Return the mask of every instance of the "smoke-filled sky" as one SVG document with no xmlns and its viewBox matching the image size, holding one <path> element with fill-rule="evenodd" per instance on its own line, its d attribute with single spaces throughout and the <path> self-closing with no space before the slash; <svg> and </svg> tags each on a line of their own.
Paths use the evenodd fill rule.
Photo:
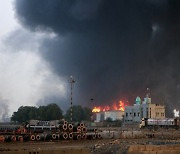
<svg viewBox="0 0 180 154">
<path fill-rule="evenodd" d="M 26 105 L 36 105 L 47 104 L 53 102 L 58 103 L 63 110 L 67 109 L 70 104 L 70 86 L 68 82 L 69 75 L 74 75 L 76 82 L 73 87 L 73 103 L 91 107 L 95 105 L 109 105 L 122 99 L 128 101 L 132 105 L 137 95 L 144 97 L 147 87 L 151 89 L 152 101 L 155 103 L 166 104 L 171 112 L 173 108 L 179 108 L 180 100 L 180 5 L 180 0 L 72 0 L 12 0 L 13 16 L 4 18 L 13 18 L 14 23 L 10 30 L 3 41 L 1 36 L 0 66 L 1 76 L 0 97 L 1 95 L 0 103 L 6 104 L 5 108 L 11 108 L 11 105 L 16 106 L 23 104 Z M 0 15 L 4 17 L 6 9 Z"/>
</svg>

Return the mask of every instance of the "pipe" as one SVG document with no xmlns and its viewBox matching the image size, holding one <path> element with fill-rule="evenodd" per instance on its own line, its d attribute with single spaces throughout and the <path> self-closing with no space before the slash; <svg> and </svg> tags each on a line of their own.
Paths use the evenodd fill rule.
<svg viewBox="0 0 180 154">
<path fill-rule="evenodd" d="M 35 135 L 31 135 L 30 138 L 31 141 L 35 141 L 36 138 Z"/>
<path fill-rule="evenodd" d="M 73 133 L 71 133 L 73 132 L 69 133 L 69 139 L 73 139 Z"/>
<path fill-rule="evenodd" d="M 67 140 L 68 138 L 68 134 L 67 133 L 63 133 L 63 139 Z"/>
<path fill-rule="evenodd" d="M 92 139 L 96 139 L 96 134 L 92 134 Z"/>
<path fill-rule="evenodd" d="M 64 124 L 67 125 L 69 123 L 66 121 L 64 121 Z"/>
<path fill-rule="evenodd" d="M 86 133 L 83 133 L 81 136 L 82 139 L 86 139 L 87 137 Z"/>
<path fill-rule="evenodd" d="M 49 134 L 44 134 L 44 140 L 46 140 L 46 141 L 51 139 L 51 135 Z"/>
<path fill-rule="evenodd" d="M 81 129 L 83 133 L 87 132 L 87 131 L 86 127 L 82 127 Z"/>
<path fill-rule="evenodd" d="M 31 135 L 27 134 L 23 136 L 23 140 L 25 141 L 29 141 L 30 140 L 30 136 Z"/>
<path fill-rule="evenodd" d="M 83 122 L 81 122 L 80 125 L 82 127 L 84 127 L 85 126 Z"/>
<path fill-rule="evenodd" d="M 81 138 L 81 134 L 77 132 L 74 132 L 73 135 L 73 139 L 76 140 L 80 140 Z"/>
<path fill-rule="evenodd" d="M 58 124 L 64 124 L 64 121 L 66 120 L 62 119 L 60 120 L 59 120 Z"/>
<path fill-rule="evenodd" d="M 71 131 L 73 130 L 73 125 L 72 124 L 68 124 L 68 128 L 70 132 Z"/>
<path fill-rule="evenodd" d="M 67 128 L 67 124 L 64 124 L 63 127 L 64 132 L 66 129 L 67 131 L 68 126 Z"/>
<path fill-rule="evenodd" d="M 12 135 L 14 136 L 11 136 L 11 141 L 15 142 L 16 140 L 16 136 Z"/>
<path fill-rule="evenodd" d="M 23 140 L 23 136 L 18 136 L 18 141 L 23 142 L 24 138 Z"/>
<path fill-rule="evenodd" d="M 81 135 L 79 133 L 77 136 L 77 140 L 80 140 L 81 139 Z"/>
<path fill-rule="evenodd" d="M 97 132 L 99 130 L 96 128 L 94 128 L 94 132 Z"/>
<path fill-rule="evenodd" d="M 79 125 L 77 128 L 77 132 L 81 132 L 81 127 Z"/>
<path fill-rule="evenodd" d="M 87 133 L 86 135 L 87 137 L 85 138 L 90 139 L 96 139 L 97 135 L 92 133 Z"/>
<path fill-rule="evenodd" d="M 58 139 L 57 138 L 56 134 L 52 134 L 52 139 L 54 140 Z"/>
<path fill-rule="evenodd" d="M 44 134 L 38 134 L 37 133 L 36 138 L 37 141 L 41 141 L 45 139 L 44 136 L 45 138 Z"/>
<path fill-rule="evenodd" d="M 41 139 L 40 135 L 36 135 L 36 140 L 38 141 L 42 140 Z"/>
<path fill-rule="evenodd" d="M 5 135 L 5 141 L 10 142 L 11 140 L 11 136 L 7 135 Z"/>
<path fill-rule="evenodd" d="M 56 127 L 61 131 L 63 131 L 63 125 L 65 124 L 60 124 Z"/>
<path fill-rule="evenodd" d="M 102 138 L 101 134 L 97 134 L 97 138 L 99 139 L 103 139 Z"/>
<path fill-rule="evenodd" d="M 5 139 L 4 135 L 0 135 L 0 142 L 4 142 L 5 140 Z"/>
</svg>

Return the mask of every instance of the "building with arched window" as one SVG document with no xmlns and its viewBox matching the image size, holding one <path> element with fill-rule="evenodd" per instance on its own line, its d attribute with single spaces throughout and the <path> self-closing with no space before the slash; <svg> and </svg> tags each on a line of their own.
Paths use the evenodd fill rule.
<svg viewBox="0 0 180 154">
<path fill-rule="evenodd" d="M 140 100 L 142 99 L 138 96 L 135 101 L 135 104 L 132 106 L 126 106 L 125 109 L 124 118 L 124 122 L 130 123 L 133 122 L 140 122 L 142 118 L 152 118 L 161 119 L 165 118 L 165 106 L 163 105 L 157 104 L 153 104 L 151 101 L 151 97 L 150 99 L 149 94 L 147 94 L 143 101 Z"/>
</svg>

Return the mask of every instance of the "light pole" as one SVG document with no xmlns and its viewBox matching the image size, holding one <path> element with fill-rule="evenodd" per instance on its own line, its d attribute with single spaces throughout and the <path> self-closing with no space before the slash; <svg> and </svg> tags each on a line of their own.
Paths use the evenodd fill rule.
<svg viewBox="0 0 180 154">
<path fill-rule="evenodd" d="M 71 102 L 70 113 L 71 123 L 72 121 L 72 113 L 73 115 L 72 106 L 72 91 L 73 83 L 75 83 L 75 81 L 71 75 L 69 81 L 71 85 Z"/>
</svg>

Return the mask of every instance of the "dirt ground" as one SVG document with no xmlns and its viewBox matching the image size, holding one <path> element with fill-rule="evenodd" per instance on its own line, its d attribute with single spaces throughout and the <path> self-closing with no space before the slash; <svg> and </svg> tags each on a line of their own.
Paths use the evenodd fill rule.
<svg viewBox="0 0 180 154">
<path fill-rule="evenodd" d="M 122 153 L 126 153 L 130 145 L 167 145 L 178 144 L 180 147 L 180 140 L 166 140 L 148 139 L 103 139 L 99 140 L 95 140 L 67 141 L 47 142 L 30 142 L 18 143 L 20 142 L 12 143 L 13 142 L 7 143 L 0 143 L 0 151 L 10 151 L 29 150 L 46 150 L 50 150 L 50 149 L 54 150 L 72 148 L 70 149 L 77 148 L 85 148 L 89 149 L 91 153 L 98 154 L 113 153 L 111 154 Z"/>
<path fill-rule="evenodd" d="M 47 150 L 51 149 L 54 150 L 72 148 L 70 149 L 77 148 L 89 149 L 90 153 L 99 154 L 103 154 L 110 153 L 114 154 L 119 153 L 126 153 L 130 145 L 169 145 L 176 144 L 180 146 L 180 137 L 176 137 L 180 135 L 180 131 L 128 131 L 110 130 L 110 132 L 107 130 L 102 132 L 103 139 L 87 140 L 61 140 L 57 141 L 39 142 L 29 142 L 31 141 L 25 142 L 1 142 L 0 145 L 0 154 L 2 150 L 3 151 L 8 151 L 29 150 Z M 154 136 L 152 135 L 150 134 L 154 134 Z"/>
</svg>

